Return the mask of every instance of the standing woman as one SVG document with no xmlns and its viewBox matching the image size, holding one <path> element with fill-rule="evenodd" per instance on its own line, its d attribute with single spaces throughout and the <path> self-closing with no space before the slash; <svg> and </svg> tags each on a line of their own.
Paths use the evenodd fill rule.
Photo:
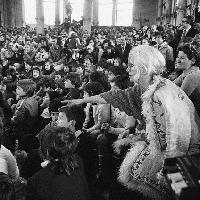
<svg viewBox="0 0 200 200">
<path fill-rule="evenodd" d="M 174 83 L 178 85 L 188 96 L 193 103 L 197 111 L 199 116 L 200 116 L 200 70 L 198 65 L 199 63 L 198 62 L 199 60 L 197 52 L 188 45 L 185 45 L 179 48 L 178 56 L 176 60 L 176 68 L 183 71 L 183 72 L 178 78 L 174 80 Z"/>
</svg>

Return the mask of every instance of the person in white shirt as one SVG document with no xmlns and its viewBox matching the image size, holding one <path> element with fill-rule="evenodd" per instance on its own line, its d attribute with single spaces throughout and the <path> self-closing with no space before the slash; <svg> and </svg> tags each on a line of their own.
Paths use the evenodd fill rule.
<svg viewBox="0 0 200 200">
<path fill-rule="evenodd" d="M 19 171 L 16 160 L 12 153 L 5 147 L 1 144 L 3 132 L 3 124 L 0 118 L 0 172 L 2 172 L 6 174 L 13 179 L 18 178 L 19 176 Z"/>
</svg>

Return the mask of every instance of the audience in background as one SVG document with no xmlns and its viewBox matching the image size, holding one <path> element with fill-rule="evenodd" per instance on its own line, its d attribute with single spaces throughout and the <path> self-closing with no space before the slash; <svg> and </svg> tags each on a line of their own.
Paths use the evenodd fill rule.
<svg viewBox="0 0 200 200">
<path fill-rule="evenodd" d="M 27 199 L 102 199 L 116 200 L 127 199 L 146 199 L 142 196 L 147 196 L 151 199 L 168 197 L 168 192 L 161 180 L 157 186 L 163 186 L 164 190 L 160 187 L 157 192 L 151 188 L 150 193 L 143 190 L 145 180 L 137 184 L 144 184 L 138 189 L 141 193 L 135 192 L 135 185 L 129 185 L 131 179 L 126 163 L 129 158 L 134 159 L 134 155 L 138 152 L 136 148 L 143 146 L 153 149 L 138 169 L 145 174 L 148 168 L 152 187 L 158 181 L 157 176 L 166 156 L 177 156 L 192 152 L 197 153 L 199 149 L 199 129 L 198 114 L 200 117 L 200 104 L 199 100 L 200 90 L 199 60 L 200 52 L 199 26 L 194 21 L 192 16 L 183 17 L 180 27 L 169 24 L 163 25 L 144 26 L 137 30 L 133 27 L 92 27 L 91 35 L 83 31 L 81 23 L 73 22 L 69 31 L 64 24 L 53 28 L 47 27 L 44 35 L 36 35 L 36 31 L 28 26 L 20 28 L 10 28 L 0 27 L 0 181 L 7 182 L 11 189 L 6 195 L 17 195 L 17 200 L 20 195 L 13 191 L 11 182 L 22 177 L 28 180 L 27 191 Z M 166 125 L 162 115 L 169 117 L 170 123 L 176 127 L 165 135 L 170 138 L 165 138 L 164 134 L 160 137 L 160 147 L 154 137 L 157 132 L 166 134 Z M 174 138 L 172 132 L 177 135 L 178 140 L 172 152 L 168 143 Z M 160 115 L 150 119 L 152 109 Z M 155 121 L 155 129 L 152 133 L 149 125 Z M 176 131 L 181 121 L 184 131 Z M 82 106 L 72 105 L 76 103 L 84 103 Z M 176 113 L 170 113 L 171 106 Z M 171 116 L 176 116 L 180 115 L 173 121 Z M 169 105 L 166 98 L 171 98 L 169 102 L 173 105 Z M 191 130 L 186 126 L 191 122 Z M 24 179 L 18 183 L 27 183 Z M 165 115 L 167 110 L 171 115 Z M 101 100 L 99 105 L 97 99 Z M 160 194 L 164 191 L 166 195 Z M 127 190 L 123 185 L 128 186 Z M 68 102 L 65 107 L 64 102 Z M 156 128 L 160 127 L 160 132 Z M 152 103 L 150 107 L 148 103 Z"/>
</svg>

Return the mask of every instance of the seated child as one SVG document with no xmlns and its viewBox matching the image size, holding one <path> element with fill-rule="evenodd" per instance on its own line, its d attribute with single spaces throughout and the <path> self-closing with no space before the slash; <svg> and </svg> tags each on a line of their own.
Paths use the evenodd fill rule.
<svg viewBox="0 0 200 200">
<path fill-rule="evenodd" d="M 16 140 L 17 139 L 20 141 L 22 141 L 24 135 L 27 134 L 36 134 L 37 130 L 38 118 L 38 104 L 37 100 L 33 97 L 36 84 L 30 79 L 22 79 L 24 80 L 19 80 L 17 83 L 16 95 L 19 100 L 16 106 L 16 108 L 14 114 L 12 118 L 12 123 L 14 128 Z"/>
</svg>

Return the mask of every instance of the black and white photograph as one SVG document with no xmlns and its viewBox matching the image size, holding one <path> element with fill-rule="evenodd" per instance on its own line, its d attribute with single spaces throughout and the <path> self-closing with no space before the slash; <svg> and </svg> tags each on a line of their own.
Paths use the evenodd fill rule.
<svg viewBox="0 0 200 200">
<path fill-rule="evenodd" d="M 200 200 L 200 0 L 0 0 L 0 200 Z"/>
</svg>

